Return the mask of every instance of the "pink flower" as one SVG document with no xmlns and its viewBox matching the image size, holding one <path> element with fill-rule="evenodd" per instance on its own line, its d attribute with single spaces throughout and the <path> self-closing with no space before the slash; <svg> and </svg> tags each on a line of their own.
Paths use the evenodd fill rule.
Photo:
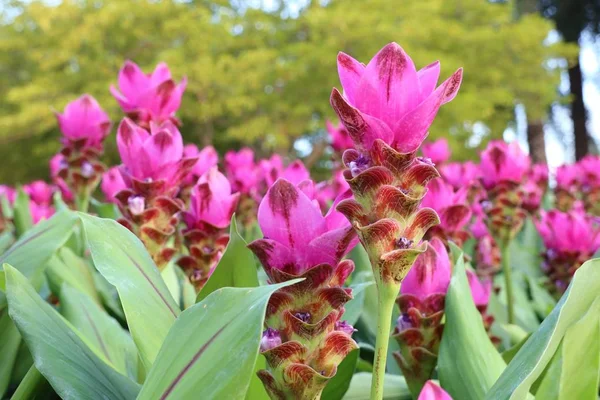
<svg viewBox="0 0 600 400">
<path fill-rule="evenodd" d="M 104 139 L 109 133 L 111 125 L 109 117 L 102 109 L 98 103 L 92 96 L 86 94 L 69 103 L 65 108 L 64 113 L 56 113 L 60 129 L 66 141 L 74 141 L 85 140 L 85 145 L 89 147 L 99 147 Z"/>
<path fill-rule="evenodd" d="M 40 180 L 31 182 L 23 187 L 24 192 L 28 194 L 31 200 L 37 204 L 47 206 L 52 204 L 52 198 L 54 191 L 53 187 L 47 183 Z"/>
<path fill-rule="evenodd" d="M 180 106 L 183 93 L 187 84 L 185 76 L 180 83 L 176 84 L 172 78 L 169 68 L 165 63 L 159 63 L 151 74 L 145 74 L 134 62 L 126 61 L 119 73 L 118 81 L 119 91 L 112 84 L 110 90 L 125 113 L 131 116 L 139 123 L 147 125 L 151 122 L 162 122 L 168 120 L 177 123 L 174 115 Z"/>
<path fill-rule="evenodd" d="M 584 211 L 573 209 L 568 214 L 557 210 L 545 211 L 540 211 L 540 217 L 536 222 L 536 226 L 542 238 L 546 248 L 555 254 L 568 253 L 577 253 L 589 256 L 593 255 L 600 247 L 600 227 L 597 221 L 592 216 L 586 215 Z"/>
<path fill-rule="evenodd" d="M 32 200 L 29 204 L 30 214 L 31 212 L 32 220 L 33 224 L 36 224 L 41 221 L 49 218 L 53 215 L 55 211 L 53 207 L 47 204 L 39 204 Z"/>
<path fill-rule="evenodd" d="M 181 135 L 176 127 L 172 122 L 166 121 L 159 125 L 151 123 L 151 133 L 140 127 L 126 117 L 119 125 L 117 136 L 117 145 L 123 164 L 121 171 L 125 183 L 129 186 L 129 180 L 133 178 L 139 181 L 150 182 L 160 180 L 165 181 L 167 187 L 177 186 L 181 179 L 181 166 L 183 151 L 183 143 Z"/>
<path fill-rule="evenodd" d="M 2 196 L 6 196 L 6 198 L 11 205 L 14 201 L 16 197 L 16 190 L 13 188 L 9 186 L 5 185 L 0 185 L 0 199 Z"/>
<path fill-rule="evenodd" d="M 127 187 L 123 179 L 118 167 L 113 167 L 104 173 L 102 178 L 101 189 L 104 194 L 105 198 L 110 202 L 117 203 L 117 199 L 115 197 L 116 194 Z"/>
<path fill-rule="evenodd" d="M 300 189 L 284 179 L 279 179 L 269 190 L 259 205 L 258 214 L 258 221 L 265 238 L 257 240 L 249 245 L 267 269 L 278 269 L 293 275 L 301 275 L 307 270 L 321 264 L 327 264 L 335 268 L 340 261 L 354 246 L 357 242 L 353 229 L 347 219 L 334 208 L 340 199 L 332 206 L 327 214 L 323 216 L 317 202 L 313 201 Z"/>
<path fill-rule="evenodd" d="M 61 193 L 62 198 L 66 201 L 71 202 L 74 198 L 73 192 L 69 188 L 65 180 L 61 176 L 62 172 L 68 168 L 67 161 L 62 153 L 59 153 L 52 157 L 49 164 L 51 176 L 52 180 L 59 189 Z"/>
<path fill-rule="evenodd" d="M 568 165 L 564 165 L 557 168 L 556 173 L 556 177 L 557 187 L 568 191 L 575 190 L 579 184 L 583 174 L 581 168 L 579 164 L 572 164 Z"/>
<path fill-rule="evenodd" d="M 451 396 L 439 386 L 434 383 L 434 382 L 430 380 L 425 383 L 419 395 L 418 400 L 452 400 Z"/>
<path fill-rule="evenodd" d="M 435 164 L 440 164 L 444 163 L 449 159 L 451 155 L 451 151 L 448 142 L 444 137 L 433 142 L 424 143 L 421 148 L 424 157 L 428 158 Z"/>
<path fill-rule="evenodd" d="M 200 150 L 198 148 L 195 144 L 189 144 L 184 146 L 183 155 L 184 158 L 197 158 L 197 161 L 192 168 L 190 172 L 189 179 L 199 178 L 212 168 L 218 164 L 219 158 L 218 154 L 213 146 L 207 146 Z M 187 182 L 193 184 L 196 182 Z M 186 177 L 186 182 L 189 180 Z"/>
<path fill-rule="evenodd" d="M 283 161 L 279 155 L 275 154 L 269 160 L 261 160 L 259 163 L 259 167 L 262 171 L 263 177 L 267 186 L 268 187 L 272 186 L 277 179 L 281 178 L 285 179 L 295 185 L 297 185 L 301 182 L 310 179 L 310 174 L 304 165 L 301 160 L 295 160 L 285 168 L 283 168 Z"/>
<path fill-rule="evenodd" d="M 522 207 L 526 210 L 533 213 L 538 210 L 541 204 L 544 191 L 536 182 L 532 180 L 527 180 L 522 186 L 523 196 L 522 203 Z"/>
<path fill-rule="evenodd" d="M 481 281 L 473 271 L 469 270 L 466 271 L 469 284 L 474 301 L 475 305 L 479 308 L 484 308 L 488 305 L 491 293 L 492 285 L 490 280 Z"/>
<path fill-rule="evenodd" d="M 440 62 L 435 62 L 417 71 L 412 60 L 398 44 L 390 43 L 380 50 L 366 66 L 344 53 L 338 54 L 338 72 L 344 92 L 343 96 L 334 87 L 331 97 L 331 104 L 359 149 L 370 149 L 376 139 L 380 139 L 401 152 L 410 152 L 416 150 L 425 138 L 440 106 L 452 100 L 457 94 L 462 78 L 462 69 L 457 70 L 451 77 L 436 88 L 440 70 Z"/>
<path fill-rule="evenodd" d="M 347 149 L 355 147 L 352 140 L 350 137 L 348 132 L 342 123 L 340 123 L 335 127 L 330 121 L 326 121 L 326 129 L 330 135 L 331 139 L 331 143 L 334 150 L 341 152 L 345 151 Z"/>
<path fill-rule="evenodd" d="M 547 164 L 543 163 L 537 163 L 539 164 L 534 164 L 531 168 L 529 172 L 529 178 L 539 186 L 545 190 L 548 185 L 548 181 L 549 173 Z"/>
<path fill-rule="evenodd" d="M 509 182 L 520 183 L 528 170 L 530 165 L 530 159 L 522 150 L 516 142 L 508 143 L 499 140 L 490 142 L 485 150 L 481 154 L 481 162 L 480 166 L 484 186 L 489 189 L 501 182 Z"/>
<path fill-rule="evenodd" d="M 234 190 L 243 193 L 250 193 L 256 191 L 260 176 L 257 165 L 255 164 L 254 157 L 254 152 L 249 148 L 243 148 L 237 152 L 233 151 L 227 152 L 225 156 L 225 169 L 227 176 L 231 183 Z"/>
<path fill-rule="evenodd" d="M 318 201 L 322 209 L 326 208 L 339 196 L 350 189 L 350 187 L 343 175 L 343 170 L 335 170 L 331 180 L 318 183 L 315 187 L 315 197 Z"/>
<path fill-rule="evenodd" d="M 438 214 L 440 218 L 440 227 L 444 230 L 450 232 L 456 232 L 464 228 L 471 218 L 472 213 L 467 204 L 467 188 L 455 191 L 453 187 L 440 179 L 434 179 L 428 183 L 428 190 L 420 206 L 425 207 L 433 208 Z"/>
<path fill-rule="evenodd" d="M 218 171 L 217 167 L 212 167 L 209 171 L 202 175 L 192 190 L 191 195 L 189 212 L 184 213 L 184 220 L 188 228 L 192 229 L 204 223 L 209 224 L 217 228 L 224 228 L 229 225 L 238 203 L 240 194 L 238 193 L 232 194 L 230 183 L 225 176 Z"/>
<path fill-rule="evenodd" d="M 445 294 L 451 279 L 451 263 L 446 248 L 442 241 L 437 238 L 433 238 L 429 243 L 427 250 L 418 257 L 401 285 L 400 293 L 413 295 L 423 300 L 428 296 L 435 293 Z"/>
<path fill-rule="evenodd" d="M 444 180 L 448 182 L 456 189 L 469 185 L 481 177 L 481 172 L 478 165 L 470 161 L 459 163 L 458 162 L 445 164 L 440 167 L 439 171 Z"/>
</svg>

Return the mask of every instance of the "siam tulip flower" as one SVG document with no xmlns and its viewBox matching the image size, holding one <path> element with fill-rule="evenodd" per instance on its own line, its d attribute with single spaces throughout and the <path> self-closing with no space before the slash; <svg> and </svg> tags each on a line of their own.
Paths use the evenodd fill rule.
<svg viewBox="0 0 600 400">
<path fill-rule="evenodd" d="M 430 380 L 425 383 L 422 389 L 417 400 L 452 400 L 452 398 L 446 391 L 432 381 Z"/>
<path fill-rule="evenodd" d="M 456 97 L 462 78 L 462 69 L 457 70 L 452 76 L 436 88 L 441 65 L 437 62 L 417 71 L 412 60 L 397 43 L 391 43 L 384 47 L 366 66 L 344 53 L 338 54 L 338 71 L 344 91 L 343 95 L 334 88 L 330 99 L 332 106 L 355 144 L 355 149 L 346 150 L 342 158 L 347 169 L 344 173 L 355 198 L 343 200 L 337 207 L 352 223 L 370 259 L 377 285 L 379 309 L 376 346 L 371 397 L 379 400 L 382 396 L 390 323 L 395 298 L 404 279 L 418 255 L 424 252 L 427 246 L 421 240 L 429 228 L 440 222 L 435 210 L 419 207 L 429 181 L 440 175 L 430 160 L 415 157 L 440 107 Z"/>
<path fill-rule="evenodd" d="M 427 380 L 431 378 L 437 362 L 437 356 L 442 337 L 445 297 L 451 278 L 451 262 L 444 243 L 435 237 L 429 244 L 426 251 L 419 256 L 403 282 L 399 295 L 396 301 L 400 308 L 400 313 L 393 336 L 398 342 L 401 349 L 393 354 L 399 365 L 410 389 L 414 396 L 418 394 Z"/>
<path fill-rule="evenodd" d="M 200 151 L 197 146 L 193 144 L 184 145 L 183 156 L 185 158 L 197 158 L 197 161 L 191 170 L 190 173 L 186 179 L 186 181 L 192 181 L 191 184 L 195 184 L 198 178 L 202 176 L 212 168 L 218 164 L 219 158 L 217 151 L 211 146 L 206 146 Z"/>
<path fill-rule="evenodd" d="M 43 206 L 48 206 L 52 204 L 53 198 L 54 188 L 46 182 L 38 180 L 23 186 L 23 191 L 28 194 L 31 201 L 38 205 Z"/>
<path fill-rule="evenodd" d="M 579 163 L 578 164 L 564 165 L 557 168 L 556 173 L 556 186 L 555 191 L 556 201 L 556 205 L 558 209 L 564 212 L 569 211 L 580 196 L 581 188 L 581 181 L 582 175 Z"/>
<path fill-rule="evenodd" d="M 544 191 L 535 181 L 529 180 L 523 184 L 521 188 L 523 197 L 522 198 L 522 208 L 528 211 L 529 213 L 534 214 L 538 211 L 541 205 Z"/>
<path fill-rule="evenodd" d="M 485 150 L 481 154 L 481 161 L 480 165 L 483 184 L 486 189 L 490 189 L 499 184 L 507 182 L 517 183 L 521 183 L 530 166 L 530 160 L 526 153 L 524 153 L 516 142 L 508 144 L 498 140 L 490 142 Z"/>
<path fill-rule="evenodd" d="M 545 191 L 548 186 L 549 173 L 547 164 L 543 163 L 533 164 L 528 174 L 529 175 L 529 179 L 536 183 L 537 185 Z"/>
<path fill-rule="evenodd" d="M 444 137 L 433 142 L 425 143 L 423 144 L 422 149 L 423 156 L 430 159 L 434 164 L 443 164 L 449 159 L 451 155 L 451 151 L 448 142 Z"/>
<path fill-rule="evenodd" d="M 581 182 L 580 186 L 581 198 L 588 213 L 596 216 L 600 216 L 600 157 L 593 155 L 588 155 L 579 161 L 580 171 L 584 175 L 580 178 Z"/>
<path fill-rule="evenodd" d="M 189 250 L 189 255 L 181 258 L 178 263 L 184 270 L 198 291 L 203 287 L 219 260 L 229 240 L 229 236 L 226 229 L 229 225 L 238 203 L 240 195 L 239 193 L 232 194 L 230 183 L 224 175 L 214 166 L 200 178 L 191 191 L 190 206 L 189 210 L 183 213 L 183 220 L 186 226 L 184 233 L 185 244 Z"/>
<path fill-rule="evenodd" d="M 49 165 L 50 169 L 50 173 L 53 183 L 59 188 L 63 201 L 70 204 L 74 201 L 74 196 L 64 179 L 60 177 L 60 173 L 62 169 L 68 168 L 68 164 L 63 154 L 59 153 L 51 158 Z"/>
<path fill-rule="evenodd" d="M 537 229 L 541 236 L 546 249 L 543 255 L 544 260 L 542 268 L 548 277 L 553 290 L 558 295 L 562 295 L 567 288 L 576 270 L 600 248 L 600 225 L 596 218 L 586 214 L 581 210 L 572 210 L 566 213 L 556 210 L 547 211 L 541 211 L 539 219 L 535 221 Z"/>
<path fill-rule="evenodd" d="M 111 123 L 107 113 L 102 109 L 98 103 L 92 96 L 85 94 L 78 98 L 78 99 L 67 104 L 63 113 L 56 113 L 56 115 L 63 138 L 63 143 L 79 143 L 76 147 L 89 147 L 101 150 L 103 141 L 110 131 Z"/>
<path fill-rule="evenodd" d="M 5 196 L 9 204 L 12 204 L 16 198 L 17 193 L 15 189 L 9 186 L 5 185 L 0 185 L 0 197 Z"/>
<path fill-rule="evenodd" d="M 315 186 L 316 194 L 315 192 L 315 197 L 321 206 L 322 209 L 326 209 L 333 203 L 335 199 L 343 193 L 349 190 L 350 188 L 341 170 L 337 170 L 333 172 L 333 177 L 328 181 L 321 182 Z"/>
<path fill-rule="evenodd" d="M 39 222 L 50 218 L 55 212 L 54 207 L 48 204 L 39 204 L 32 200 L 30 200 L 29 207 L 32 219 L 33 224 L 37 224 Z"/>
<path fill-rule="evenodd" d="M 472 211 L 467 205 L 467 201 L 468 187 L 455 191 L 451 185 L 446 183 L 440 179 L 434 179 L 428 185 L 428 191 L 421 204 L 422 207 L 429 207 L 436 211 L 440 218 L 440 224 L 431 228 L 429 232 L 429 236 L 437 236 L 444 240 L 451 240 L 460 246 L 470 237 L 469 233 L 464 229 L 470 220 L 472 215 Z"/>
<path fill-rule="evenodd" d="M 270 282 L 277 283 L 301 277 L 306 279 L 295 285 L 281 289 L 271 297 L 265 321 L 266 329 L 261 342 L 262 353 L 266 358 L 268 368 L 258 373 L 270 397 L 275 399 L 318 399 L 327 382 L 335 375 L 338 366 L 348 353 L 358 347 L 351 336 L 355 329 L 340 319 L 344 311 L 343 305 L 352 298 L 351 290 L 341 287 L 355 266 L 350 260 L 340 261 L 356 244 L 355 235 L 348 221 L 333 206 L 324 217 L 318 205 L 299 188 L 284 179 L 278 179 L 268 192 L 259 205 L 258 222 L 265 237 L 251 243 L 249 247 L 261 261 Z"/>
<path fill-rule="evenodd" d="M 231 183 L 233 190 L 244 194 L 252 194 L 256 191 L 260 175 L 257 172 L 257 166 L 254 159 L 254 152 L 249 148 L 243 148 L 237 152 L 233 151 L 227 152 L 225 156 L 225 168 L 226 174 Z"/>
<path fill-rule="evenodd" d="M 111 167 L 108 171 L 104 173 L 102 178 L 101 189 L 107 201 L 113 203 L 118 203 L 116 196 L 120 191 L 126 189 L 127 187 L 123 179 L 118 167 Z"/>
<path fill-rule="evenodd" d="M 331 140 L 331 144 L 334 150 L 340 153 L 342 153 L 346 150 L 354 147 L 353 141 L 352 141 L 347 130 L 341 122 L 337 126 L 333 125 L 330 121 L 326 121 L 326 129 L 330 136 Z"/>
<path fill-rule="evenodd" d="M 452 185 L 457 190 L 467 186 L 469 186 L 478 181 L 481 177 L 481 171 L 478 165 L 470 161 L 462 163 L 455 162 L 442 165 L 439 170 L 441 175 L 444 180 Z"/>
<path fill-rule="evenodd" d="M 259 163 L 259 167 L 262 171 L 264 180 L 267 188 L 272 186 L 277 179 L 281 178 L 285 179 L 295 185 L 298 185 L 301 181 L 310 180 L 310 174 L 303 163 L 299 160 L 294 161 L 284 168 L 280 155 L 273 155 L 269 160 L 261 160 Z"/>
<path fill-rule="evenodd" d="M 107 114 L 102 109 L 95 99 L 88 95 L 83 95 L 78 99 L 68 104 L 63 114 L 56 114 L 60 128 L 63 134 L 63 147 L 61 151 L 62 159 L 55 155 L 54 164 L 51 168 L 53 180 L 57 183 L 65 200 L 69 202 L 74 198 L 76 208 L 82 211 L 86 211 L 92 194 L 96 189 L 106 168 L 100 160 L 103 150 L 103 142 L 110 131 L 111 124 Z"/>
<path fill-rule="evenodd" d="M 174 235 L 178 221 L 177 215 L 183 208 L 183 202 L 176 198 L 182 181 L 197 162 L 197 158 L 183 158 L 183 143 L 181 135 L 174 124 L 170 120 L 159 124 L 150 123 L 150 133 L 126 117 L 119 125 L 117 136 L 118 149 L 123 163 L 119 168 L 126 189 L 119 191 L 116 196 L 123 217 L 119 221 L 139 236 L 159 268 L 163 268 L 174 255 L 175 250 L 167 246 L 168 239 Z"/>
<path fill-rule="evenodd" d="M 150 128 L 151 123 L 161 123 L 169 121 L 175 125 L 180 125 L 179 121 L 174 115 L 180 106 L 183 93 L 187 84 L 185 76 L 180 83 L 176 84 L 172 78 L 169 68 L 165 63 L 159 63 L 151 74 L 146 74 L 133 61 L 126 61 L 119 73 L 118 82 L 119 90 L 111 85 L 110 90 L 127 116 L 146 129 Z"/>
<path fill-rule="evenodd" d="M 490 314 L 487 313 L 487 308 L 489 304 L 492 288 L 492 281 L 486 278 L 480 279 L 474 271 L 466 269 L 466 271 L 469 285 L 474 302 L 477 309 L 481 315 L 483 324 L 492 342 L 497 345 L 500 343 L 500 339 L 491 333 L 491 327 L 494 321 L 494 317 Z"/>
</svg>

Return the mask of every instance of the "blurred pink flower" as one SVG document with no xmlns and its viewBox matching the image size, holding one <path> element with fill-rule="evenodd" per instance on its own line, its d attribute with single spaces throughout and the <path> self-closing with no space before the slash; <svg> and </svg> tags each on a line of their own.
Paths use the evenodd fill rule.
<svg viewBox="0 0 600 400">
<path fill-rule="evenodd" d="M 53 182 L 60 190 L 62 199 L 68 202 L 73 201 L 74 197 L 73 193 L 70 189 L 65 181 L 61 176 L 64 170 L 68 168 L 68 164 L 63 154 L 59 153 L 52 157 L 49 164 L 51 177 Z"/>
<path fill-rule="evenodd" d="M 5 196 L 9 203 L 12 204 L 14 201 L 16 197 L 16 190 L 13 188 L 9 186 L 5 185 L 0 185 L 0 197 Z"/>
<path fill-rule="evenodd" d="M 490 280 L 481 281 L 476 274 L 476 273 L 470 270 L 466 271 L 469 284 L 474 301 L 475 305 L 479 308 L 486 308 L 489 302 L 490 296 L 491 294 L 492 284 Z"/>
<path fill-rule="evenodd" d="M 103 174 L 101 185 L 101 189 L 107 201 L 115 203 L 118 203 L 118 201 L 115 197 L 116 194 L 127 187 L 123 179 L 118 167 L 112 167 Z"/>
<path fill-rule="evenodd" d="M 408 273 L 401 286 L 400 294 L 410 294 L 422 300 L 432 294 L 438 293 L 445 294 L 451 279 L 451 264 L 449 256 L 443 242 L 437 238 L 433 238 L 429 243 L 425 252 L 418 256 L 413 266 Z"/>
<path fill-rule="evenodd" d="M 421 204 L 421 207 L 429 207 L 434 209 L 438 214 L 440 218 L 440 227 L 447 232 L 456 232 L 462 230 L 470 220 L 472 213 L 470 209 L 467 205 L 467 188 L 465 187 L 457 191 L 449 184 L 440 179 L 434 179 L 428 183 L 428 190 Z"/>
<path fill-rule="evenodd" d="M 579 184 L 582 176 L 581 168 L 579 164 L 570 164 L 566 165 L 563 165 L 557 168 L 556 173 L 556 178 L 557 188 L 568 190 L 566 191 L 576 190 L 576 188 Z"/>
<path fill-rule="evenodd" d="M 594 254 L 600 247 L 600 226 L 597 220 L 593 217 L 588 215 L 582 210 L 574 209 L 567 213 L 556 210 L 546 211 L 544 210 L 540 211 L 540 218 L 536 221 L 536 226 L 542 238 L 546 248 L 556 254 L 567 253 L 578 253 L 588 257 Z"/>
<path fill-rule="evenodd" d="M 530 159 L 527 154 L 523 152 L 518 143 L 514 142 L 509 144 L 503 141 L 497 140 L 489 143 L 487 147 L 481 154 L 481 161 L 480 165 L 482 178 L 484 186 L 488 189 L 492 188 L 500 182 L 509 182 L 520 183 L 528 170 L 530 165 Z"/>
<path fill-rule="evenodd" d="M 205 223 L 217 228 L 224 228 L 229 225 L 238 203 L 240 194 L 238 193 L 232 194 L 230 183 L 224 175 L 218 171 L 217 167 L 214 166 L 201 176 L 197 183 L 193 188 L 191 194 L 189 211 L 183 214 L 183 219 L 189 229 L 200 228 Z"/>
<path fill-rule="evenodd" d="M 320 264 L 327 264 L 333 267 L 337 266 L 340 261 L 357 243 L 356 235 L 347 219 L 335 209 L 337 201 L 324 217 L 317 203 L 313 201 L 300 189 L 285 179 L 279 179 L 269 190 L 261 202 L 258 211 L 258 221 L 265 239 L 256 240 L 249 245 L 265 267 L 271 269 L 278 269 L 293 275 L 301 275 L 307 270 Z"/>
<path fill-rule="evenodd" d="M 458 189 L 471 184 L 482 176 L 478 165 L 470 161 L 462 163 L 457 163 L 459 162 L 445 164 L 440 167 L 439 171 L 444 180 L 452 185 L 456 189 Z"/>
<path fill-rule="evenodd" d="M 435 164 L 440 164 L 444 163 L 449 159 L 451 155 L 451 151 L 448 142 L 445 138 L 442 138 L 432 142 L 423 143 L 422 148 L 422 152 L 424 157 L 428 158 Z"/>
<path fill-rule="evenodd" d="M 51 205 L 53 200 L 52 197 L 54 192 L 54 188 L 46 182 L 39 180 L 37 180 L 23 186 L 24 191 L 35 204 L 42 206 L 46 206 Z"/>
<path fill-rule="evenodd" d="M 333 125 L 330 121 L 326 121 L 326 128 L 331 138 L 331 144 L 334 150 L 341 152 L 345 151 L 346 149 L 353 148 L 353 142 L 349 135 L 347 130 L 341 122 L 337 126 Z"/>
<path fill-rule="evenodd" d="M 451 77 L 436 88 L 440 71 L 440 62 L 435 62 L 417 71 L 412 60 L 398 44 L 390 43 L 380 50 L 366 66 L 344 53 L 338 54 L 338 72 L 344 92 L 343 96 L 335 87 L 331 95 L 331 104 L 359 149 L 370 149 L 376 139 L 380 139 L 401 152 L 408 152 L 416 150 L 425 138 L 440 106 L 452 100 L 457 94 L 462 78 L 462 69 L 457 70 Z"/>
<path fill-rule="evenodd" d="M 39 204 L 32 200 L 30 200 L 29 207 L 32 218 L 33 224 L 37 224 L 39 222 L 43 220 L 49 219 L 55 212 L 54 208 L 50 205 L 46 204 Z"/>
<path fill-rule="evenodd" d="M 193 185 L 197 179 L 218 164 L 219 158 L 217 151 L 211 146 L 207 146 L 200 150 L 198 148 L 195 144 L 189 144 L 184 146 L 183 155 L 184 158 L 197 158 L 197 162 L 195 163 L 186 179 L 186 183 Z"/>
<path fill-rule="evenodd" d="M 166 63 L 159 63 L 151 74 L 146 74 L 133 61 L 126 61 L 119 73 L 118 80 L 119 91 L 111 85 L 110 90 L 125 113 L 137 122 L 145 127 L 151 122 L 159 123 L 169 120 L 177 124 L 178 120 L 173 116 L 180 106 L 183 93 L 187 84 L 185 76 L 180 83 L 176 84 L 172 78 L 170 70 Z"/>
<path fill-rule="evenodd" d="M 432 381 L 430 380 L 425 383 L 422 389 L 417 400 L 452 400 L 452 398 L 446 391 Z"/>
<path fill-rule="evenodd" d="M 85 146 L 97 148 L 100 147 L 103 140 L 109 134 L 111 125 L 110 119 L 97 102 L 92 96 L 86 94 L 67 104 L 63 113 L 55 113 L 65 141 L 74 141 L 85 140 Z"/>
<path fill-rule="evenodd" d="M 249 148 L 244 148 L 236 152 L 232 151 L 227 152 L 225 156 L 225 171 L 234 191 L 248 194 L 256 191 L 259 180 L 261 178 L 258 167 L 254 160 L 254 152 Z"/>
</svg>

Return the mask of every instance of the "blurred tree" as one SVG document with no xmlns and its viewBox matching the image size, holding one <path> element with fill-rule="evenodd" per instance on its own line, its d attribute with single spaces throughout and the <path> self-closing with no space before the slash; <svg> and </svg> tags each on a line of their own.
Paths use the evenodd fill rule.
<svg viewBox="0 0 600 400">
<path fill-rule="evenodd" d="M 540 0 L 541 13 L 555 22 L 557 29 L 567 43 L 578 45 L 583 32 L 588 30 L 596 34 L 600 33 L 600 0 Z M 590 138 L 587 129 L 587 113 L 583 97 L 583 77 L 578 56 L 568 70 L 571 97 L 570 106 L 573 125 L 575 144 L 575 157 L 578 161 L 590 152 Z"/>
<path fill-rule="evenodd" d="M 334 117 L 328 101 L 332 86 L 339 86 L 335 62 L 337 51 L 344 51 L 366 63 L 386 42 L 398 41 L 421 67 L 437 59 L 442 60 L 443 78 L 462 65 L 466 70 L 460 97 L 443 108 L 431 131 L 431 137 L 448 136 L 457 159 L 473 158 L 476 146 L 500 135 L 514 118 L 514 104 L 523 102 L 529 112 L 542 112 L 555 100 L 560 71 L 548 68 L 546 59 L 569 56 L 568 48 L 561 44 L 541 45 L 554 25 L 535 14 L 514 21 L 511 6 L 476 0 L 440 0 L 392 2 L 387 0 L 275 1 L 267 2 L 233 1 L 65 0 L 54 6 L 42 1 L 10 1 L 1 7 L 0 44 L 0 156 L 3 161 L 0 180 L 11 183 L 37 177 L 45 167 L 50 154 L 58 149 L 58 134 L 51 107 L 59 109 L 85 91 L 96 97 L 117 123 L 122 114 L 108 90 L 125 58 L 133 60 L 149 71 L 159 60 L 168 62 L 176 79 L 187 74 L 189 83 L 179 115 L 184 121 L 182 132 L 188 141 L 214 143 L 219 150 L 248 143 L 264 154 L 273 150 L 289 155 L 297 138 L 308 138 L 315 147 L 322 149 L 324 119 Z M 114 145 L 107 152 L 107 161 L 115 162 Z"/>
</svg>

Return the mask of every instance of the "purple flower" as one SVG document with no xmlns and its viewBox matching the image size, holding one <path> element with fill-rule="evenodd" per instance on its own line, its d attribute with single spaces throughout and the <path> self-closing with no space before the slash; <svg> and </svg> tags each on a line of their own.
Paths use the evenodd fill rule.
<svg viewBox="0 0 600 400">
<path fill-rule="evenodd" d="M 111 85 L 110 90 L 123 110 L 127 114 L 140 124 L 148 126 L 150 122 L 160 123 L 168 120 L 177 123 L 174 115 L 180 106 L 183 93 L 187 84 L 185 76 L 180 83 L 176 84 L 172 78 L 169 68 L 166 63 L 159 63 L 151 74 L 146 74 L 134 63 L 127 60 L 119 72 L 118 81 L 119 90 Z"/>
<path fill-rule="evenodd" d="M 63 134 L 66 141 L 74 141 L 85 140 L 85 146 L 98 148 L 104 139 L 109 133 L 111 125 L 109 117 L 102 109 L 98 103 L 92 96 L 86 94 L 67 104 L 63 113 L 56 113 L 60 129 Z"/>
<path fill-rule="evenodd" d="M 398 44 L 390 43 L 380 50 L 366 66 L 344 53 L 338 54 L 338 72 L 344 92 L 343 97 L 337 89 L 333 89 L 331 96 L 331 104 L 359 149 L 370 149 L 375 139 L 380 139 L 401 152 L 411 152 L 418 148 L 426 136 L 440 106 L 452 100 L 457 94 L 462 78 L 462 69 L 457 70 L 451 77 L 436 88 L 440 71 L 440 62 L 435 62 L 417 71 L 412 60 Z"/>
<path fill-rule="evenodd" d="M 267 351 L 282 344 L 282 340 L 278 330 L 270 328 L 267 328 L 263 333 L 262 338 L 260 342 L 260 351 L 263 352 Z"/>
</svg>

